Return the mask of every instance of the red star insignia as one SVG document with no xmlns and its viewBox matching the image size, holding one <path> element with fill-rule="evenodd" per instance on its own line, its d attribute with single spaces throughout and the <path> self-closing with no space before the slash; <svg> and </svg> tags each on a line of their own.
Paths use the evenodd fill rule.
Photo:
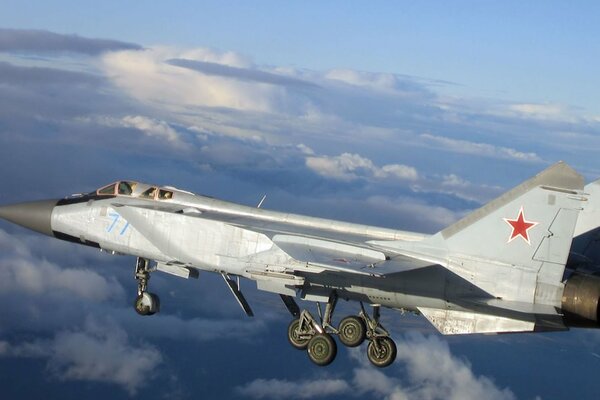
<svg viewBox="0 0 600 400">
<path fill-rule="evenodd" d="M 518 237 L 520 237 L 528 244 L 530 244 L 528 230 L 532 228 L 538 224 L 538 222 L 529 221 L 525 220 L 523 210 L 522 206 L 519 211 L 517 219 L 511 219 L 503 218 L 506 223 L 512 228 L 512 232 L 509 238 L 507 244 L 513 240 Z"/>
</svg>

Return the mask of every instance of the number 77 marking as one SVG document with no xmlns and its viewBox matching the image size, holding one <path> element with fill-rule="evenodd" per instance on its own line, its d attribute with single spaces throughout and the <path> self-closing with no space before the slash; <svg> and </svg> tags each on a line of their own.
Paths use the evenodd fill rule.
<svg viewBox="0 0 600 400">
<path fill-rule="evenodd" d="M 107 229 L 108 234 L 112 231 L 119 220 L 121 216 L 117 213 L 112 212 L 108 214 L 110 215 L 109 216 L 113 218 L 113 220 L 109 227 Z M 125 225 L 122 229 L 119 234 L 121 236 L 125 233 L 128 228 L 130 224 L 126 221 Z"/>
</svg>

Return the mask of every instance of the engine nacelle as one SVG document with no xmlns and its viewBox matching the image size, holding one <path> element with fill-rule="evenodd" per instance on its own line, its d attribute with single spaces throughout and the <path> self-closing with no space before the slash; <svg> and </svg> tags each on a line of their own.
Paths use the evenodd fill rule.
<svg viewBox="0 0 600 400">
<path fill-rule="evenodd" d="M 600 276 L 576 272 L 571 275 L 566 282 L 562 298 L 562 310 L 565 316 L 565 321 L 568 326 L 597 326 L 600 319 L 599 313 L 600 291 Z"/>
</svg>

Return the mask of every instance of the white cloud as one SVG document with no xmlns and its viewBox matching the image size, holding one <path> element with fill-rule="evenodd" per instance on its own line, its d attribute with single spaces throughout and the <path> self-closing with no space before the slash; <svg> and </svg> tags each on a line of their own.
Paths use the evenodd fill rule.
<svg viewBox="0 0 600 400">
<path fill-rule="evenodd" d="M 431 177 L 418 183 L 411 185 L 411 189 L 417 193 L 441 193 L 450 195 L 454 197 L 481 204 L 483 204 L 498 196 L 507 189 L 498 186 L 494 186 L 482 184 L 475 184 L 455 174 L 444 174 L 440 176 L 436 175 Z"/>
<path fill-rule="evenodd" d="M 580 119 L 588 119 L 584 117 L 578 116 L 569 107 L 562 105 L 549 103 L 545 104 L 535 103 L 517 103 L 508 105 L 506 112 L 499 111 L 498 113 L 517 117 L 534 119 L 544 121 L 552 121 L 575 122 Z"/>
<path fill-rule="evenodd" d="M 267 327 L 263 319 L 254 320 L 226 318 L 213 319 L 207 318 L 198 318 L 184 319 L 178 316 L 161 313 L 154 318 L 141 318 L 130 309 L 124 309 L 116 314 L 129 330 L 149 338 L 165 338 L 188 341 L 193 340 L 199 342 L 224 339 L 239 339 L 244 340 L 253 338 L 265 332 Z"/>
<path fill-rule="evenodd" d="M 242 57 L 232 52 L 220 53 L 206 49 L 181 50 L 165 47 L 154 47 L 143 51 L 122 51 L 103 54 L 101 65 L 108 77 L 120 88 L 133 97 L 144 103 L 160 108 L 166 107 L 172 111 L 180 111 L 192 107 L 222 107 L 246 111 L 271 112 L 277 109 L 284 90 L 273 85 L 240 81 L 220 76 L 203 74 L 192 70 L 168 64 L 166 60 L 182 58 L 236 67 L 249 67 L 249 62 Z"/>
<path fill-rule="evenodd" d="M 181 146 L 181 142 L 178 133 L 165 122 L 137 115 L 139 116 L 125 116 L 122 120 L 123 126 L 138 129 L 148 136 L 153 137 L 161 138 L 177 146 Z"/>
<path fill-rule="evenodd" d="M 398 164 L 390 164 L 379 167 L 375 165 L 372 161 L 357 154 L 344 153 L 338 156 L 317 156 L 306 157 L 305 161 L 307 167 L 322 176 L 344 181 L 350 181 L 361 177 L 366 178 L 384 179 L 391 178 L 413 181 L 419 177 L 416 169 L 409 166 Z"/>
<path fill-rule="evenodd" d="M 483 143 L 473 142 L 465 140 L 452 139 L 447 137 L 437 136 L 429 134 L 421 134 L 420 137 L 426 143 L 452 152 L 505 159 L 511 159 L 526 162 L 541 162 L 543 161 L 535 152 L 523 152 L 510 148 Z"/>
<path fill-rule="evenodd" d="M 413 198 L 405 197 L 392 198 L 384 196 L 376 195 L 367 198 L 367 205 L 376 209 L 383 214 L 387 213 L 396 215 L 398 219 L 408 221 L 417 220 L 423 231 L 437 231 L 453 223 L 461 217 L 462 213 L 454 212 L 446 208 L 439 206 L 425 204 Z"/>
<path fill-rule="evenodd" d="M 308 155 L 314 155 L 315 153 L 313 149 L 308 146 L 307 146 L 304 144 L 301 143 L 296 146 L 299 151 L 303 154 Z"/>
<path fill-rule="evenodd" d="M 443 175 L 441 184 L 444 186 L 459 188 L 463 188 L 469 186 L 470 184 L 469 182 L 460 177 L 455 174 L 449 174 L 447 175 Z"/>
<path fill-rule="evenodd" d="M 325 74 L 325 78 L 332 80 L 340 81 L 348 84 L 358 86 L 382 90 L 391 90 L 395 89 L 397 82 L 396 76 L 394 74 L 384 73 L 375 73 L 365 72 L 348 69 L 332 69 Z"/>
<path fill-rule="evenodd" d="M 48 368 L 59 380 L 93 381 L 111 383 L 119 385 L 126 389 L 133 396 L 162 361 L 162 356 L 154 347 L 147 345 L 141 345 L 137 346 L 131 343 L 126 332 L 111 321 L 97 321 L 89 318 L 82 330 L 70 330 L 57 332 L 53 338 L 48 340 L 42 339 L 13 346 L 5 345 L 9 348 L 4 352 L 4 356 L 21 357 L 44 358 L 48 359 Z"/>
<path fill-rule="evenodd" d="M 19 240 L 9 235 L 4 231 L 0 229 L 0 249 L 2 253 L 0 257 L 0 294 L 7 293 L 24 293 L 39 295 L 47 293 L 56 293 L 73 295 L 80 299 L 102 301 L 122 297 L 124 292 L 122 287 L 115 278 L 106 278 L 87 268 L 62 268 L 46 260 L 40 260 L 33 256 L 24 244 Z"/>
<path fill-rule="evenodd" d="M 405 335 L 398 342 L 398 354 L 395 364 L 386 369 L 377 369 L 370 364 L 366 357 L 364 344 L 360 349 L 350 349 L 350 357 L 352 361 L 352 379 L 319 379 L 294 381 L 273 379 L 258 379 L 237 388 L 236 392 L 245 396 L 259 399 L 264 398 L 289 398 L 294 399 L 348 394 L 353 397 L 382 398 L 392 400 L 408 399 L 415 400 L 461 400 L 466 399 L 489 400 L 512 400 L 516 397 L 510 389 L 498 387 L 490 378 L 475 375 L 469 363 L 453 355 L 446 342 L 435 336 L 424 336 L 418 333 Z"/>
<path fill-rule="evenodd" d="M 401 363 L 406 370 L 406 376 L 400 379 L 385 376 L 382 371 L 369 372 L 364 370 L 367 366 L 367 361 L 362 358 L 362 367 L 355 370 L 355 383 L 357 387 L 368 382 L 376 382 L 378 378 L 383 384 L 377 386 L 382 394 L 391 399 L 401 398 L 420 399 L 452 399 L 456 400 L 467 399 L 515 399 L 514 395 L 510 390 L 497 387 L 492 380 L 484 376 L 476 376 L 467 361 L 462 360 L 452 355 L 446 342 L 435 336 L 425 336 L 416 333 L 405 336 L 398 347 L 397 363 Z"/>
<path fill-rule="evenodd" d="M 345 381 L 341 379 L 323 379 L 309 380 L 296 382 L 287 380 L 271 379 L 257 379 L 235 389 L 236 393 L 241 395 L 258 399 L 307 399 L 340 395 L 351 391 L 350 385 Z"/>
<path fill-rule="evenodd" d="M 128 115 L 123 117 L 118 118 L 110 116 L 99 116 L 95 118 L 84 117 L 75 119 L 79 122 L 88 123 L 96 123 L 103 126 L 114 128 L 118 128 L 122 127 L 135 129 L 147 136 L 161 140 L 176 148 L 180 149 L 184 147 L 184 144 L 179 133 L 165 121 L 151 118 L 140 115 Z M 198 137 L 202 137 L 203 133 L 199 133 Z"/>
<path fill-rule="evenodd" d="M 380 178 L 384 179 L 390 177 L 401 179 L 410 180 L 415 180 L 419 177 L 416 169 L 405 165 L 397 164 L 387 164 L 378 169 L 376 167 L 374 170 L 374 175 L 376 178 Z"/>
</svg>

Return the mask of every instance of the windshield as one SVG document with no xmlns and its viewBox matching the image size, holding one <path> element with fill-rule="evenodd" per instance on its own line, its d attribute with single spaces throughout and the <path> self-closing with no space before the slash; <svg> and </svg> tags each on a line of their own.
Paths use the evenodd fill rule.
<svg viewBox="0 0 600 400">
<path fill-rule="evenodd" d="M 100 195 L 114 195 L 115 191 L 116 184 L 113 184 L 106 186 L 97 190 L 97 194 Z"/>
</svg>

